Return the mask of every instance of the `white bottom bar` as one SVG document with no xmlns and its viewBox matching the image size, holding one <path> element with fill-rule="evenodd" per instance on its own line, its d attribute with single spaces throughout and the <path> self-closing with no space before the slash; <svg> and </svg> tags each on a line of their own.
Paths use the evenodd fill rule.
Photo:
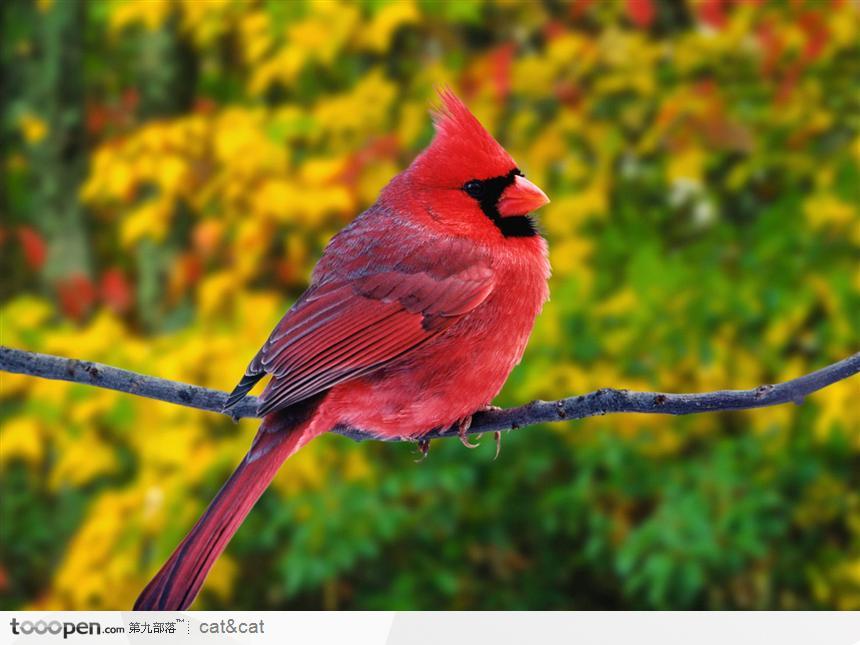
<svg viewBox="0 0 860 645">
<path fill-rule="evenodd" d="M 860 645 L 860 612 L 37 612 L 0 612 L 0 643 L 20 644 L 39 643 L 175 643 L 306 643 L 322 645 L 557 645 Z"/>
</svg>

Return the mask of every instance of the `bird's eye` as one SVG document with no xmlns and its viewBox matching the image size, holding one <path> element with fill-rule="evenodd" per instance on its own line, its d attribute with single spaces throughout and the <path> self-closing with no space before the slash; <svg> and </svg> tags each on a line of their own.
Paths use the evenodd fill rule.
<svg viewBox="0 0 860 645">
<path fill-rule="evenodd" d="M 480 198 L 483 192 L 483 185 L 481 181 L 476 180 L 472 180 L 463 185 L 463 190 L 473 198 Z"/>
</svg>

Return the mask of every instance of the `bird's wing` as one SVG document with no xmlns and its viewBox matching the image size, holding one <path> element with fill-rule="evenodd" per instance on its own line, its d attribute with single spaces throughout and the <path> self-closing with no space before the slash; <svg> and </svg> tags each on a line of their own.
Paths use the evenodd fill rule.
<svg viewBox="0 0 860 645">
<path fill-rule="evenodd" d="M 252 363 L 235 393 L 240 399 L 266 372 L 273 377 L 263 393 L 258 414 L 264 415 L 308 398 L 337 384 L 368 373 L 405 354 L 442 331 L 458 318 L 483 302 L 493 288 L 493 275 L 487 263 L 477 262 L 463 267 L 462 256 L 453 268 L 423 268 L 404 262 L 373 272 L 364 270 L 346 280 L 328 282 L 312 288 L 284 317 Z"/>
</svg>

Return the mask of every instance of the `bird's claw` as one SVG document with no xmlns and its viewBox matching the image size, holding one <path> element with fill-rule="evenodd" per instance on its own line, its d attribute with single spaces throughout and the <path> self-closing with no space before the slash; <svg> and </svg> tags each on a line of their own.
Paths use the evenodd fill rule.
<svg viewBox="0 0 860 645">
<path fill-rule="evenodd" d="M 470 449 L 475 449 L 479 447 L 479 444 L 470 442 L 465 436 L 461 436 L 460 439 L 462 445 Z"/>
<path fill-rule="evenodd" d="M 462 419 L 458 422 L 458 436 L 462 444 L 469 449 L 474 449 L 479 447 L 479 443 L 472 443 L 468 440 L 467 433 L 471 425 L 472 417 L 470 416 Z"/>
<path fill-rule="evenodd" d="M 427 457 L 429 453 L 430 441 L 427 439 L 421 439 L 423 440 L 418 440 L 417 445 L 419 451 L 421 455 L 418 459 L 415 460 L 415 463 L 420 463 L 424 461 Z"/>
<path fill-rule="evenodd" d="M 499 457 L 501 445 L 501 431 L 494 431 L 494 438 L 496 445 L 496 449 L 495 454 L 493 460 L 494 462 Z"/>
</svg>

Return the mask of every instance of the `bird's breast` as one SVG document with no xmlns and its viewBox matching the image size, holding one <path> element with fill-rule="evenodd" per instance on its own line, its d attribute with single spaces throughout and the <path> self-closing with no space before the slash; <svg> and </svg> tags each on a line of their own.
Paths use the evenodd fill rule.
<svg viewBox="0 0 860 645">
<path fill-rule="evenodd" d="M 548 297 L 549 268 L 545 242 L 532 244 L 531 253 L 511 253 L 494 257 L 495 287 L 486 300 L 441 333 L 410 353 L 408 359 L 397 361 L 369 376 L 335 387 L 326 402 L 339 412 L 336 422 L 388 437 L 418 436 L 435 428 L 449 425 L 489 404 L 501 389 L 512 370 L 522 357 L 537 316 Z M 532 238 L 522 242 L 537 242 Z"/>
</svg>

